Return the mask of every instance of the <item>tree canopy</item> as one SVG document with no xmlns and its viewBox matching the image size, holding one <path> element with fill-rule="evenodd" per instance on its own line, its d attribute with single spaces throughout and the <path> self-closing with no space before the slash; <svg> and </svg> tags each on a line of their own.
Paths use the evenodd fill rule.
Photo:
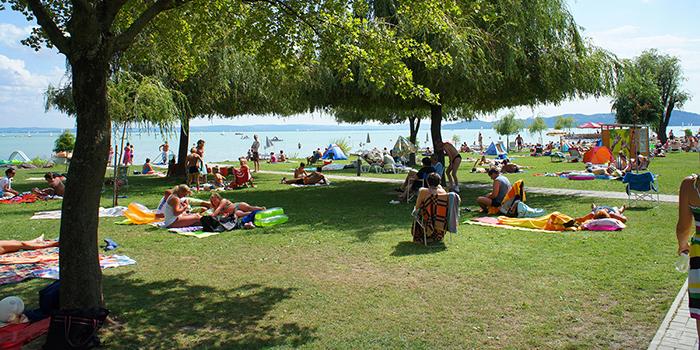
<svg viewBox="0 0 700 350">
<path fill-rule="evenodd" d="M 555 122 L 554 129 L 558 130 L 562 130 L 564 129 L 568 130 L 574 127 L 575 127 L 575 120 L 573 117 L 569 116 L 557 116 L 555 120 Z"/>
<path fill-rule="evenodd" d="M 75 141 L 75 137 L 69 130 L 65 130 L 55 141 L 55 145 L 53 151 L 56 152 L 72 151 L 74 149 Z"/>
<path fill-rule="evenodd" d="M 615 110 L 618 121 L 629 123 L 641 123 L 650 125 L 655 128 L 661 142 L 666 142 L 667 137 L 666 131 L 673 110 L 681 107 L 690 97 L 689 93 L 682 89 L 682 83 L 685 79 L 678 58 L 667 54 L 660 54 L 656 49 L 644 51 L 639 57 L 625 61 L 623 72 L 616 90 L 613 108 Z"/>
<path fill-rule="evenodd" d="M 507 140 L 507 144 L 506 147 L 509 147 L 509 136 L 517 133 L 523 129 L 524 125 L 522 121 L 515 118 L 515 112 L 509 112 L 494 123 L 493 127 L 499 135 L 506 136 Z"/>
<path fill-rule="evenodd" d="M 533 119 L 532 123 L 528 126 L 528 130 L 530 134 L 538 134 L 540 138 L 539 142 L 541 143 L 542 141 L 542 133 L 548 129 L 548 127 L 546 123 L 542 117 L 538 116 Z"/>
</svg>

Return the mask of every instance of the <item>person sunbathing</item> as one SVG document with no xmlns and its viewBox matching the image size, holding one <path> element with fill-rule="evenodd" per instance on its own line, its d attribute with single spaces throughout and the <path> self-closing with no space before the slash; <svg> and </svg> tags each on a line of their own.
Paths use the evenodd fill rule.
<svg viewBox="0 0 700 350">
<path fill-rule="evenodd" d="M 63 196 L 65 193 L 65 186 L 61 180 L 61 177 L 56 177 L 53 173 L 49 172 L 44 175 L 44 177 L 47 182 L 49 187 L 44 189 L 33 188 L 32 192 L 43 198 L 53 196 Z"/>
<path fill-rule="evenodd" d="M 516 173 L 520 172 L 521 168 L 520 166 L 516 164 L 511 162 L 507 159 L 504 159 L 501 166 L 501 173 Z"/>
<path fill-rule="evenodd" d="M 11 188 L 12 183 L 12 179 L 16 174 L 16 170 L 12 168 L 8 168 L 5 172 L 6 176 L 0 179 L 0 198 L 7 197 L 11 197 L 15 196 L 19 194 L 19 192 Z"/>
<path fill-rule="evenodd" d="M 300 166 L 294 170 L 293 178 L 288 180 L 286 177 L 281 180 L 282 185 L 283 184 L 303 184 L 303 179 L 309 176 L 305 169 L 305 163 L 300 163 Z"/>
<path fill-rule="evenodd" d="M 314 171 L 310 173 L 305 177 L 288 180 L 286 178 L 282 178 L 281 183 L 284 184 L 311 185 L 320 184 L 326 185 L 330 183 L 328 181 L 322 173 Z"/>
<path fill-rule="evenodd" d="M 223 198 L 217 193 L 213 193 L 210 197 L 211 206 L 215 209 L 211 215 L 213 217 L 220 216 L 225 217 L 233 216 L 237 218 L 245 217 L 255 211 L 267 210 L 265 207 L 256 206 L 252 206 L 244 202 L 236 202 L 234 203 L 227 199 Z"/>
<path fill-rule="evenodd" d="M 584 216 L 575 220 L 581 223 L 591 220 L 596 219 L 611 218 L 616 219 L 622 222 L 622 223 L 626 223 L 627 219 L 623 214 L 627 207 L 624 204 L 622 207 L 598 206 L 595 204 L 591 204 L 591 212 L 585 216 Z"/>
<path fill-rule="evenodd" d="M 0 254 L 12 253 L 21 250 L 33 250 L 60 246 L 58 241 L 45 240 L 43 236 L 38 237 L 35 239 L 26 241 L 10 240 L 0 240 Z"/>
<path fill-rule="evenodd" d="M 142 168 L 142 174 L 155 174 L 155 171 L 151 163 L 149 162 L 151 161 L 150 158 L 146 158 L 146 160 Z"/>
<path fill-rule="evenodd" d="M 188 185 L 179 185 L 172 188 L 172 193 L 168 198 L 163 208 L 165 226 L 169 228 L 178 228 L 200 225 L 201 216 L 198 214 L 192 214 L 188 212 L 191 207 L 185 197 L 192 193 Z"/>
<path fill-rule="evenodd" d="M 427 187 L 421 188 L 419 189 L 414 208 L 416 210 L 422 206 L 424 201 L 428 198 L 433 195 L 447 194 L 447 191 L 440 185 L 441 179 L 440 175 L 433 172 L 428 175 L 426 179 L 426 183 Z"/>
<path fill-rule="evenodd" d="M 223 175 L 221 174 L 218 166 L 214 166 L 216 167 L 212 168 L 212 172 L 214 177 L 214 187 L 225 187 L 225 179 Z"/>
<path fill-rule="evenodd" d="M 436 173 L 436 168 L 432 164 L 431 158 L 427 157 L 423 157 L 421 161 L 422 165 L 421 169 L 417 171 L 413 170 L 409 172 L 404 182 L 397 190 L 397 191 L 402 193 L 399 196 L 399 200 L 406 200 L 411 191 L 415 191 L 424 186 L 423 182 L 427 177 L 430 173 Z"/>
</svg>

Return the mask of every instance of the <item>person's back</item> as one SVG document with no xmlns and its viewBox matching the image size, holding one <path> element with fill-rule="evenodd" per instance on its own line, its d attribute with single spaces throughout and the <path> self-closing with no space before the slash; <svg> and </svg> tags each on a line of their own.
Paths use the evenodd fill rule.
<svg viewBox="0 0 700 350">
<path fill-rule="evenodd" d="M 499 182 L 500 186 L 499 185 L 499 190 L 497 195 L 494 199 L 495 202 L 502 203 L 503 199 L 511 188 L 511 184 L 508 178 L 503 175 L 500 175 L 494 179 L 495 182 Z"/>
<path fill-rule="evenodd" d="M 61 179 L 57 177 L 53 177 L 51 181 L 48 182 L 49 186 L 54 189 L 55 193 L 55 195 L 59 196 L 63 196 L 65 193 L 65 186 L 61 180 Z"/>
</svg>

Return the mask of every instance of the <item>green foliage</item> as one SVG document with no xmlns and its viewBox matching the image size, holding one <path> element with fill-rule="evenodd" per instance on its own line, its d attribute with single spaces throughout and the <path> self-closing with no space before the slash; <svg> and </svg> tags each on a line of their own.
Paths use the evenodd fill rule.
<svg viewBox="0 0 700 350">
<path fill-rule="evenodd" d="M 612 107 L 616 115 L 616 120 L 618 123 L 633 124 L 645 124 L 653 126 L 658 126 L 663 108 L 659 93 L 658 87 L 654 82 L 651 74 L 644 74 L 632 65 L 627 65 L 623 77 L 616 87 L 615 96 Z"/>
<path fill-rule="evenodd" d="M 558 130 L 562 130 L 564 129 L 569 130 L 575 126 L 575 121 L 573 117 L 569 116 L 568 117 L 562 116 L 558 116 L 555 120 L 555 122 L 554 129 Z"/>
<path fill-rule="evenodd" d="M 55 145 L 53 151 L 56 152 L 73 151 L 75 144 L 75 137 L 69 130 L 65 130 L 55 141 Z"/>
<path fill-rule="evenodd" d="M 31 159 L 30 164 L 31 164 L 37 167 L 43 167 L 49 162 L 39 157 L 34 157 L 36 158 Z"/>
<path fill-rule="evenodd" d="M 340 139 L 331 140 L 330 144 L 334 144 L 336 145 L 344 152 L 346 156 L 349 156 L 351 149 L 351 147 L 348 141 L 344 138 L 338 138 Z"/>
<path fill-rule="evenodd" d="M 515 134 L 521 130 L 524 126 L 522 121 L 515 118 L 515 113 L 509 112 L 500 119 L 494 123 L 493 127 L 499 135 L 506 136 Z"/>
<path fill-rule="evenodd" d="M 660 54 L 656 49 L 644 51 L 639 57 L 626 61 L 621 79 L 615 92 L 614 108 L 619 116 L 618 120 L 630 123 L 638 122 L 656 127 L 661 141 L 665 142 L 666 137 L 665 130 L 670 120 L 672 110 L 681 107 L 690 97 L 689 93 L 682 90 L 682 82 L 685 81 L 679 59 L 673 56 Z"/>
<path fill-rule="evenodd" d="M 693 131 L 690 129 L 684 129 L 684 133 L 685 137 L 692 137 L 693 135 Z"/>
<path fill-rule="evenodd" d="M 534 118 L 533 122 L 528 126 L 528 129 L 529 133 L 534 134 L 541 134 L 548 129 L 546 123 L 542 117 L 539 116 Z"/>
<path fill-rule="evenodd" d="M 461 139 L 459 135 L 455 134 L 453 134 L 451 139 L 454 145 L 458 145 L 461 141 Z"/>
</svg>

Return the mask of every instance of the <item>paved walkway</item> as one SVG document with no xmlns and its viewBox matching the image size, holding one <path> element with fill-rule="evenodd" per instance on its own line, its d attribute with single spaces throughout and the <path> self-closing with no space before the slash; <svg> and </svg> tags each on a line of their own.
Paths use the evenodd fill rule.
<svg viewBox="0 0 700 350">
<path fill-rule="evenodd" d="M 661 324 L 656 334 L 648 348 L 650 350 L 698 349 L 698 340 L 695 321 L 689 317 L 688 302 L 687 281 L 679 292 Z"/>
<path fill-rule="evenodd" d="M 588 190 L 564 189 L 531 187 L 527 186 L 526 190 L 531 193 L 557 195 L 564 196 L 573 196 L 616 199 L 627 199 L 627 194 L 623 192 L 592 191 Z M 335 180 L 358 181 L 380 183 L 403 183 L 402 179 L 381 178 L 377 178 L 369 176 L 361 176 L 331 175 L 325 174 L 328 179 Z M 675 195 L 662 195 L 658 196 L 661 202 L 674 203 L 678 203 L 678 197 Z M 463 188 L 477 189 L 490 188 L 489 184 L 463 184 Z M 288 172 L 274 171 L 259 171 L 264 174 L 271 174 L 287 176 L 292 174 Z"/>
</svg>

